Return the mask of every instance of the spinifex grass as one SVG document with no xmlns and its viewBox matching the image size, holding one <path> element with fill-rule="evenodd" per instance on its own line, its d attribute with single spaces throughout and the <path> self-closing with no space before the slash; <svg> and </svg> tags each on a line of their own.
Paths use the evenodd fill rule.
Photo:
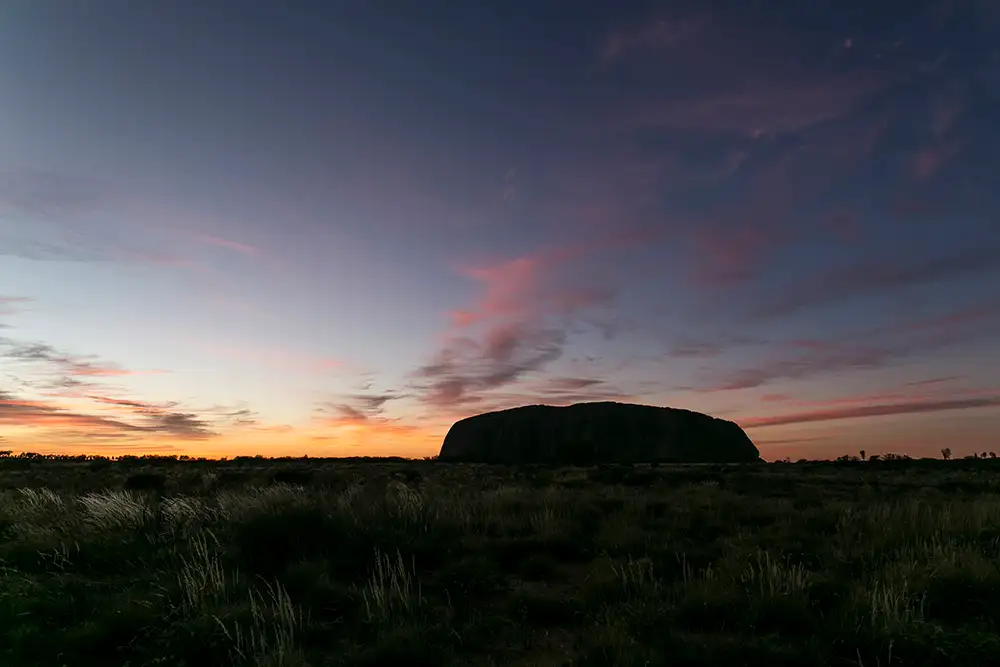
<svg viewBox="0 0 1000 667">
<path fill-rule="evenodd" d="M 990 461 L 920 462 L 569 468 L 513 468 L 402 461 L 196 462 L 69 462 L 14 459 L 0 465 L 0 662 L 4 667 L 101 665 L 137 667 L 204 664 L 272 666 L 404 665 L 705 666 L 731 663 L 748 666 L 1000 665 L 1000 464 Z"/>
</svg>

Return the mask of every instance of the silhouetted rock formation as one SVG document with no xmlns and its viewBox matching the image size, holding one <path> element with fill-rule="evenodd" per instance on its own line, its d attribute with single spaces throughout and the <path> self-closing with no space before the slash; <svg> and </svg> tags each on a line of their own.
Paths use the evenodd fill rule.
<svg viewBox="0 0 1000 667">
<path fill-rule="evenodd" d="M 673 462 L 735 463 L 759 461 L 759 451 L 742 429 L 735 423 L 688 410 L 610 402 L 593 402 L 561 407 L 534 405 L 481 414 L 455 422 L 446 436 L 440 454 L 440 460 L 492 463 L 546 463 L 583 465 L 604 463 Z"/>
</svg>

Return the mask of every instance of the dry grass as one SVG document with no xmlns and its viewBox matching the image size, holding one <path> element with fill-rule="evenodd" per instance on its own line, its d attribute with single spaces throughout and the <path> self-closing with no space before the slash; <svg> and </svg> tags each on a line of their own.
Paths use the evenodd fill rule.
<svg viewBox="0 0 1000 667">
<path fill-rule="evenodd" d="M 108 478 L 115 468 L 101 467 L 89 486 L 75 476 L 72 490 L 60 487 L 63 468 L 33 463 L 34 485 L 0 492 L 0 664 L 8 666 L 219 664 L 275 666 L 340 665 L 682 665 L 1000 665 L 1000 502 L 991 467 L 790 465 L 528 470 L 420 463 L 313 464 L 313 474 L 288 473 L 283 479 L 316 481 L 274 483 L 266 462 L 239 470 L 240 484 L 232 483 L 234 463 L 190 472 L 174 466 L 163 495 L 130 492 Z M 947 490 L 960 482 L 967 490 L 959 497 Z"/>
</svg>

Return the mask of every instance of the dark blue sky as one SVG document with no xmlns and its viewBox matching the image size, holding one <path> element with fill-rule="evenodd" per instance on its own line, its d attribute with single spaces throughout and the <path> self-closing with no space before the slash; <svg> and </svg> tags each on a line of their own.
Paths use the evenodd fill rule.
<svg viewBox="0 0 1000 667">
<path fill-rule="evenodd" d="M 1000 5 L 988 0 L 849 2 L 763 0 L 625 3 L 543 2 L 169 2 L 10 0 L 0 4 L 0 427 L 9 448 L 60 451 L 164 451 L 422 455 L 435 451 L 450 421 L 473 412 L 523 403 L 618 399 L 698 409 L 741 422 L 768 457 L 833 455 L 856 450 L 927 453 L 988 449 L 1000 425 L 1000 389 L 995 374 L 1000 343 Z"/>
</svg>

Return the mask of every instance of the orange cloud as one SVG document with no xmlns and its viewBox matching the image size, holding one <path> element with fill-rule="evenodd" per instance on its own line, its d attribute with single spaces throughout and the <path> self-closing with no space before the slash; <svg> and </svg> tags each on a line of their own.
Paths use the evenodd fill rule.
<svg viewBox="0 0 1000 667">
<path fill-rule="evenodd" d="M 0 392 L 0 424 L 10 427 L 46 428 L 58 430 L 73 429 L 88 429 L 98 433 L 115 432 L 124 435 L 164 435 L 180 439 L 205 439 L 216 435 L 208 421 L 193 413 L 175 410 L 176 404 L 161 406 L 137 401 L 96 397 L 89 397 L 107 405 L 124 408 L 140 419 L 139 423 L 64 408 L 60 405 L 41 401 L 18 398 L 8 393 Z"/>
</svg>

